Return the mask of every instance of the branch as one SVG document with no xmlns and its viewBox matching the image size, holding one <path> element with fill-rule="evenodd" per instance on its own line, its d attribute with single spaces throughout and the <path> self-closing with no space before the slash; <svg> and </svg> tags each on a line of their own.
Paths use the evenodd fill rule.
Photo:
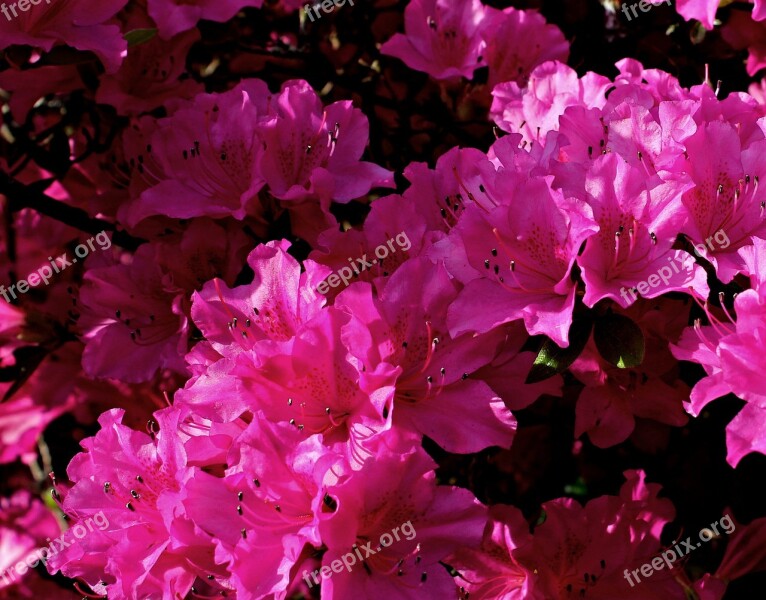
<svg viewBox="0 0 766 600">
<path fill-rule="evenodd" d="M 70 206 L 16 180 L 4 172 L 0 172 L 0 194 L 4 194 L 9 199 L 9 212 L 14 213 L 26 208 L 30 208 L 44 215 L 77 229 L 94 235 L 103 231 L 112 232 L 112 242 L 117 245 L 127 250 L 134 251 L 147 240 L 132 236 L 124 231 L 117 230 L 114 224 L 104 220 L 90 217 L 84 210 Z"/>
</svg>

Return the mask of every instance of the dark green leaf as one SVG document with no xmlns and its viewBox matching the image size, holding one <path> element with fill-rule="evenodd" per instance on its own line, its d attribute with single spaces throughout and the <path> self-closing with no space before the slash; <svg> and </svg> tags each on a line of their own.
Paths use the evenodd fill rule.
<svg viewBox="0 0 766 600">
<path fill-rule="evenodd" d="M 148 42 L 150 40 L 157 34 L 157 28 L 149 28 L 147 29 L 136 29 L 129 32 L 124 35 L 124 39 L 128 42 L 128 47 L 131 47 Z"/>
<path fill-rule="evenodd" d="M 619 314 L 609 313 L 596 321 L 594 331 L 594 341 L 601 356 L 610 363 L 620 368 L 631 368 L 640 365 L 643 361 L 645 349 L 645 342 L 643 333 L 638 325 L 629 318 Z"/>
<path fill-rule="evenodd" d="M 569 334 L 569 346 L 562 349 L 549 339 L 544 342 L 526 379 L 526 383 L 537 383 L 564 371 L 575 361 L 585 347 L 591 332 L 591 322 L 590 317 L 573 321 Z"/>
</svg>

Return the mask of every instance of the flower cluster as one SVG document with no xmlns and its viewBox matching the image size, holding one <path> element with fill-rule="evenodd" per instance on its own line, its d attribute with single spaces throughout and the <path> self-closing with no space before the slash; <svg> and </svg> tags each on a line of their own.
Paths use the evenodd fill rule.
<svg viewBox="0 0 766 600">
<path fill-rule="evenodd" d="M 54 538 L 61 547 L 38 569 L 0 582 L 0 597 L 81 597 L 152 600 L 321 598 L 511 600 L 648 598 L 720 600 L 732 581 L 766 568 L 766 514 L 733 528 L 719 563 L 629 583 L 623 574 L 649 562 L 673 542 L 677 500 L 646 463 L 618 456 L 600 492 L 588 454 L 671 452 L 673 439 L 725 395 L 740 398 L 720 458 L 736 468 L 746 455 L 766 453 L 766 385 L 763 378 L 766 308 L 766 88 L 721 95 L 707 82 L 691 86 L 634 58 L 620 59 L 612 76 L 567 66 L 571 43 L 537 11 L 486 7 L 478 0 L 413 0 L 403 9 L 403 34 L 388 22 L 389 9 L 357 4 L 307 24 L 298 2 L 249 0 L 56 1 L 31 5 L 16 20 L 0 23 L 4 125 L 0 150 L 0 210 L 5 226 L 0 245 L 0 284 L 35 271 L 98 230 L 111 241 L 39 288 L 0 306 L 0 464 L 12 474 L 0 494 L 3 573 Z M 294 66 L 313 27 L 331 28 L 363 10 L 368 18 L 357 41 L 343 43 L 340 30 L 315 40 L 328 62 L 297 79 Z M 548 456 L 555 432 L 565 431 L 567 461 L 578 463 L 578 479 L 544 486 L 533 457 Z M 422 93 L 472 142 L 428 147 L 416 127 L 428 128 L 432 116 L 415 108 Z M 679 2 L 678 11 L 711 29 L 718 2 Z M 739 11 L 726 26 L 761 27 L 766 10 L 757 0 L 751 13 Z M 396 72 L 422 71 L 430 77 L 422 92 L 406 91 Z M 494 459 L 503 478 L 496 494 L 480 473 Z M 395 147 L 403 129 L 412 133 L 407 150 Z M 386 545 L 405 523 L 413 533 Z M 286 21 L 300 23 L 300 32 L 281 30 Z M 78 594 L 58 586 L 67 577 Z M 335 569 L 353 556 L 355 568 Z"/>
</svg>

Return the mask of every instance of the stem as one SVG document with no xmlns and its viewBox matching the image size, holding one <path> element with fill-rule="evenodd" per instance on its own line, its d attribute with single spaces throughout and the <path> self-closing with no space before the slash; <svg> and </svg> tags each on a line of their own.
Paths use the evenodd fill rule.
<svg viewBox="0 0 766 600">
<path fill-rule="evenodd" d="M 105 220 L 90 217 L 84 210 L 70 206 L 33 189 L 29 186 L 17 181 L 6 173 L 0 173 L 0 194 L 4 194 L 9 199 L 9 213 L 14 213 L 26 208 L 30 208 L 44 215 L 77 229 L 94 235 L 103 231 L 113 232 L 112 243 L 131 251 L 135 251 L 141 244 L 146 243 L 146 240 L 132 236 L 126 232 L 117 230 L 115 225 Z"/>
</svg>

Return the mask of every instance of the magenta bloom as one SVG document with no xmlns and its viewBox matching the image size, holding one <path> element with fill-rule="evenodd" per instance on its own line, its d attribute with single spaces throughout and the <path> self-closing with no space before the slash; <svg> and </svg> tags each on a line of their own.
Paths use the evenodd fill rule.
<svg viewBox="0 0 766 600">
<path fill-rule="evenodd" d="M 727 461 L 734 467 L 748 452 L 766 453 L 766 390 L 760 372 L 763 355 L 761 349 L 766 338 L 766 259 L 766 240 L 753 238 L 753 246 L 739 251 L 747 272 L 751 272 L 751 289 L 738 294 L 734 301 L 737 321 L 726 324 L 729 314 L 722 318 L 708 310 L 709 326 L 702 326 L 699 319 L 671 349 L 677 358 L 697 362 L 703 366 L 707 374 L 693 389 L 687 410 L 696 417 L 709 402 L 732 392 L 748 403 L 727 427 Z"/>
<path fill-rule="evenodd" d="M 358 548 L 361 559 L 349 572 L 345 569 L 322 581 L 322 597 L 339 600 L 356 597 L 377 600 L 396 598 L 447 598 L 455 595 L 455 582 L 440 563 L 460 548 L 478 547 L 487 511 L 468 491 L 449 486 L 435 485 L 434 462 L 418 447 L 404 453 L 392 452 L 381 445 L 377 450 L 375 459 L 366 464 L 365 468 L 327 491 L 337 509 L 325 515 L 319 525 L 323 543 L 329 548 L 322 559 L 323 565 L 328 565 Z"/>
<path fill-rule="evenodd" d="M 183 357 L 186 346 L 187 320 L 181 309 L 182 299 L 175 290 L 168 290 L 164 284 L 162 271 L 154 261 L 153 250 L 147 245 L 139 249 L 128 264 L 117 264 L 90 269 L 86 274 L 80 295 L 78 328 L 86 345 L 83 357 L 83 367 L 89 376 L 103 378 L 114 378 L 129 382 L 147 381 L 160 369 L 168 368 L 180 372 L 185 372 Z"/>
<path fill-rule="evenodd" d="M 485 9 L 480 0 L 462 0 L 458 2 L 447 0 L 412 0 L 405 9 L 405 34 L 396 34 L 382 46 L 381 53 L 401 59 L 412 69 L 425 72 L 437 79 L 447 79 L 458 77 L 472 78 L 474 70 L 483 64 L 481 54 L 485 44 L 481 34 Z"/>
<path fill-rule="evenodd" d="M 60 535 L 60 527 L 52 512 L 38 499 L 25 490 L 18 490 L 9 497 L 0 498 L 0 567 L 0 596 L 4 598 L 35 598 L 42 594 L 58 593 L 48 589 L 44 582 L 35 571 L 29 568 L 30 564 L 36 565 L 41 563 L 40 559 L 57 549 L 49 550 L 46 538 L 51 539 Z M 16 567 L 20 563 L 26 563 L 27 568 L 22 571 Z M 72 600 L 77 597 L 73 594 L 65 597 Z M 45 552 L 37 553 L 39 548 L 45 548 Z M 62 588 L 53 588 L 60 593 Z"/>
<path fill-rule="evenodd" d="M 449 310 L 448 324 L 452 336 L 468 331 L 482 333 L 514 319 L 522 318 L 530 334 L 545 334 L 562 346 L 566 346 L 576 288 L 570 277 L 570 271 L 582 243 L 598 230 L 589 207 L 551 187 L 552 177 L 523 178 L 510 170 L 499 171 L 497 185 L 491 192 L 494 198 L 503 198 L 502 202 L 487 210 L 474 205 L 468 207 L 447 239 L 437 244 L 441 254 L 465 254 L 468 262 L 452 274 L 466 285 Z"/>
<path fill-rule="evenodd" d="M 542 592 L 532 584 L 537 579 L 535 574 L 519 563 L 516 557 L 522 550 L 533 543 L 529 528 L 520 511 L 513 506 L 495 505 L 489 509 L 489 518 L 485 527 L 482 543 L 480 549 L 459 549 L 451 563 L 460 572 L 459 585 L 475 600 L 544 600 Z"/>
<path fill-rule="evenodd" d="M 60 570 L 68 576 L 82 578 L 94 591 L 119 600 L 140 597 L 172 598 L 176 592 L 185 596 L 197 577 L 206 578 L 209 573 L 219 574 L 220 568 L 214 564 L 212 545 L 202 536 L 195 536 L 193 527 L 180 503 L 190 471 L 186 466 L 184 449 L 178 440 L 179 412 L 171 409 L 155 415 L 161 431 L 156 437 L 128 429 L 122 422 L 124 411 L 115 409 L 100 416 L 101 431 L 81 443 L 85 451 L 74 458 L 67 469 L 68 477 L 75 485 L 64 494 L 62 508 L 71 518 L 73 526 L 63 536 L 67 546 L 50 560 L 48 568 L 52 574 Z"/>
<path fill-rule="evenodd" d="M 548 132 L 558 130 L 559 118 L 568 106 L 580 106 L 590 108 L 601 108 L 606 101 L 605 94 L 611 83 L 607 78 L 589 72 L 580 80 L 573 69 L 557 61 L 549 61 L 535 68 L 532 72 L 525 88 L 513 81 L 499 84 L 493 90 L 493 101 L 490 113 L 496 124 L 505 131 L 521 133 L 527 142 L 543 143 Z"/>
<path fill-rule="evenodd" d="M 28 2 L 26 11 L 6 6 L 4 16 L 0 20 L 0 50 L 15 44 L 23 44 L 40 47 L 49 52 L 54 45 L 63 43 L 78 49 L 93 51 L 102 61 L 107 71 L 113 73 L 118 69 L 127 46 L 116 24 L 108 24 L 109 20 L 126 5 L 127 0 L 48 0 L 33 5 Z"/>
<path fill-rule="evenodd" d="M 199 94 L 193 101 L 181 105 L 172 116 L 160 120 L 147 144 L 131 162 L 133 177 L 142 181 L 145 190 L 124 209 L 120 216 L 133 226 L 146 217 L 160 214 L 176 218 L 187 218 L 200 216 L 244 218 L 255 202 L 264 182 L 257 168 L 258 157 L 262 151 L 262 143 L 257 132 L 257 122 L 265 117 L 270 96 L 266 84 L 259 80 L 250 80 L 223 94 Z"/>
<path fill-rule="evenodd" d="M 708 294 L 707 275 L 688 253 L 672 249 L 679 231 L 683 231 L 688 220 L 688 214 L 681 203 L 681 194 L 691 186 L 684 182 L 664 182 L 658 177 L 647 176 L 645 169 L 629 165 L 615 154 L 611 153 L 595 160 L 586 176 L 586 200 L 593 210 L 595 218 L 599 225 L 599 232 L 588 240 L 585 250 L 578 260 L 586 287 L 584 301 L 589 307 L 606 297 L 626 308 L 636 300 L 639 293 L 644 297 L 653 298 L 671 291 L 687 291 L 690 286 L 703 296 Z"/>
<path fill-rule="evenodd" d="M 672 578 L 655 576 L 630 586 L 624 576 L 625 567 L 633 569 L 650 560 L 661 551 L 660 534 L 665 524 L 674 518 L 675 510 L 670 500 L 658 498 L 659 484 L 646 484 L 643 471 L 625 471 L 626 480 L 618 496 L 602 496 L 591 501 L 584 507 L 570 499 L 559 499 L 542 504 L 546 520 L 534 530 L 533 543 L 521 548 L 515 558 L 529 570 L 534 572 L 534 586 L 546 598 L 586 597 L 600 600 L 657 598 L 683 600 L 686 596 L 681 585 Z"/>
<path fill-rule="evenodd" d="M 292 81 L 286 83 L 272 102 L 269 118 L 258 128 L 265 150 L 260 157 L 259 168 L 273 195 L 282 200 L 302 200 L 314 195 L 325 201 L 333 200 L 347 202 L 363 195 L 373 187 L 393 187 L 392 173 L 372 163 L 360 161 L 369 137 L 369 127 L 366 117 L 348 101 L 335 103 L 324 107 L 316 93 L 305 81 Z"/>
<path fill-rule="evenodd" d="M 499 83 L 511 81 L 523 86 L 534 68 L 547 61 L 560 61 L 565 64 L 569 54 L 569 44 L 560 30 L 556 26 L 547 24 L 544 17 L 535 11 L 516 10 L 512 6 L 501 11 L 487 6 L 482 26 L 486 46 L 483 63 L 488 64 L 490 73 L 489 85 L 493 86 Z"/>
<path fill-rule="evenodd" d="M 236 438 L 227 459 L 230 465 L 224 477 L 217 477 L 197 468 L 188 482 L 184 506 L 199 527 L 210 535 L 217 547 L 216 561 L 231 568 L 231 585 L 241 599 L 257 599 L 277 596 L 284 597 L 284 592 L 291 580 L 291 570 L 305 554 L 304 547 L 321 545 L 318 528 L 324 497 L 319 485 L 332 461 L 323 460 L 324 448 L 316 436 L 300 443 L 297 431 L 287 426 L 275 427 L 264 421 L 255 420 Z"/>
<path fill-rule="evenodd" d="M 407 261 L 392 277 L 379 299 L 373 300 L 370 287 L 365 284 L 356 284 L 338 296 L 336 303 L 353 317 L 345 331 L 345 338 L 358 358 L 369 368 L 380 365 L 396 370 L 396 390 L 393 400 L 393 425 L 426 435 L 451 452 L 464 453 L 475 452 L 492 445 L 510 447 L 517 423 L 500 399 L 487 384 L 469 376 L 492 360 L 504 338 L 501 329 L 490 334 L 450 336 L 447 331 L 447 309 L 457 293 L 444 268 L 431 265 L 425 258 Z M 417 281 L 429 282 L 423 287 L 413 284 Z M 465 414 L 459 421 L 454 418 L 454 414 Z"/>
<path fill-rule="evenodd" d="M 742 255 L 736 251 L 750 244 L 751 235 L 766 238 L 765 207 L 759 187 L 759 181 L 766 178 L 766 143 L 761 134 L 758 140 L 746 146 L 740 138 L 739 127 L 725 122 L 713 121 L 702 127 L 686 142 L 688 158 L 683 163 L 695 186 L 684 193 L 682 201 L 692 218 L 686 230 L 699 253 L 704 256 L 715 266 L 718 278 L 725 283 L 744 270 Z M 721 148 L 721 152 L 712 153 L 708 150 L 712 145 Z"/>
<path fill-rule="evenodd" d="M 261 7 L 264 0 L 147 0 L 149 14 L 156 23 L 160 34 L 163 38 L 168 39 L 179 33 L 192 29 L 202 19 L 221 22 L 229 20 L 236 15 L 239 10 L 245 7 Z"/>
</svg>

